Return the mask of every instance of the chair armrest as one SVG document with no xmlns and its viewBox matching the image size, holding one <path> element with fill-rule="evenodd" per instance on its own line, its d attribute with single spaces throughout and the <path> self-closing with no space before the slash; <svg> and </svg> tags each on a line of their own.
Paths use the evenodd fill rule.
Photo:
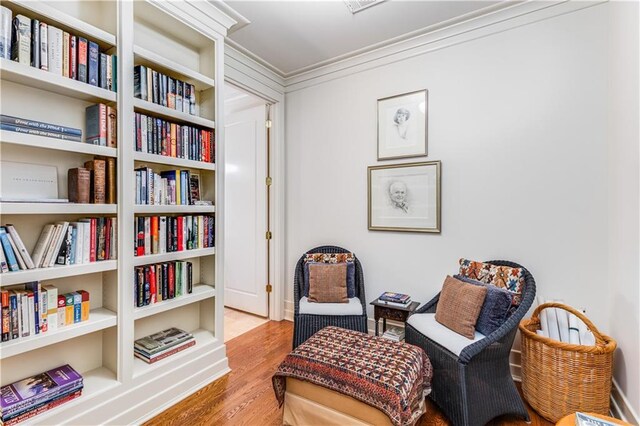
<svg viewBox="0 0 640 426">
<path fill-rule="evenodd" d="M 500 341 L 502 339 L 508 334 L 518 327 L 520 319 L 514 314 L 503 324 L 495 331 L 484 338 L 464 348 L 460 354 L 459 359 L 463 364 L 467 364 L 476 356 L 481 353 L 484 349 L 493 344 Z M 510 351 L 512 342 L 508 350 Z"/>
<path fill-rule="evenodd" d="M 415 314 L 424 313 L 435 313 L 437 305 L 440 296 L 440 292 L 437 295 L 428 302 L 422 306 L 417 309 L 416 308 Z"/>
</svg>

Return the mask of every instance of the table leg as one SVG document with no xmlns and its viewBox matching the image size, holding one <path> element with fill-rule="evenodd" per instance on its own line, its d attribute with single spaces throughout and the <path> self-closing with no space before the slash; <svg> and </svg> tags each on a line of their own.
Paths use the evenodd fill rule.
<svg viewBox="0 0 640 426">
<path fill-rule="evenodd" d="M 386 332 L 387 325 L 386 322 L 386 318 L 383 318 L 383 333 Z"/>
<path fill-rule="evenodd" d="M 375 320 L 375 336 L 379 336 L 379 332 L 378 328 L 379 320 L 377 317 Z"/>
</svg>

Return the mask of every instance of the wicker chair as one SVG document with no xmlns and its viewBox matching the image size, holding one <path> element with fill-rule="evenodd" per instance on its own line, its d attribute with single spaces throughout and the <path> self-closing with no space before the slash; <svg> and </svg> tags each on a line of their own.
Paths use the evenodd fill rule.
<svg viewBox="0 0 640 426">
<path fill-rule="evenodd" d="M 295 270 L 294 285 L 294 330 L 293 347 L 294 349 L 318 331 L 327 326 L 336 326 L 362 332 L 367 334 L 367 319 L 363 272 L 359 260 L 355 257 L 355 276 L 356 296 L 359 300 L 362 307 L 359 315 L 324 315 L 300 314 L 300 301 L 303 296 L 304 272 L 304 254 L 297 263 Z M 310 250 L 306 253 L 348 253 L 351 251 L 335 246 L 320 246 Z"/>
<path fill-rule="evenodd" d="M 423 334 L 410 324 L 406 324 L 406 342 L 422 347 L 428 355 L 433 367 L 432 391 L 430 397 L 440 408 L 454 425 L 484 425 L 497 416 L 508 414 L 519 416 L 529 423 L 528 412 L 515 386 L 510 369 L 509 357 L 519 323 L 534 301 L 536 290 L 535 280 L 526 268 L 524 272 L 525 284 L 521 303 L 501 327 L 487 336 L 465 347 L 458 356 Z M 419 308 L 414 315 L 425 313 L 435 313 L 440 293 L 425 305 Z M 495 260 L 486 262 L 501 266 L 522 267 L 512 262 Z"/>
</svg>

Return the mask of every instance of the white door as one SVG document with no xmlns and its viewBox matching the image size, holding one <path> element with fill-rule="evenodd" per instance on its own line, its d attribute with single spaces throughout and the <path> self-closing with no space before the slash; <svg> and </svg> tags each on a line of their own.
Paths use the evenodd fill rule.
<svg viewBox="0 0 640 426">
<path fill-rule="evenodd" d="M 268 316 L 266 285 L 267 281 L 267 242 L 265 238 L 267 212 L 265 179 L 266 175 L 267 153 L 265 121 L 266 117 L 266 108 L 263 104 L 229 114 L 225 118 L 225 221 L 225 306 L 263 316 Z"/>
</svg>

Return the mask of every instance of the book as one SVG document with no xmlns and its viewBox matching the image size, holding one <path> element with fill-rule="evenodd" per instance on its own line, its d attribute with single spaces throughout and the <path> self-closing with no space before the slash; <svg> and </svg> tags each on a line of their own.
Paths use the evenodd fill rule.
<svg viewBox="0 0 640 426">
<path fill-rule="evenodd" d="M 112 61 L 112 85 L 111 90 L 115 92 L 117 92 L 117 81 L 118 83 L 117 74 L 117 55 L 111 55 Z"/>
<path fill-rule="evenodd" d="M 103 89 L 108 89 L 107 76 L 107 54 L 100 52 L 98 55 L 98 86 Z"/>
<path fill-rule="evenodd" d="M 12 248 L 8 233 L 6 232 L 6 228 L 0 226 L 0 242 L 6 258 L 8 269 L 11 271 L 18 271 L 20 270 L 17 258 Z"/>
<path fill-rule="evenodd" d="M 73 390 L 55 397 L 47 402 L 42 402 L 35 405 L 26 411 L 13 415 L 8 416 L 6 420 L 3 419 L 4 426 L 10 426 L 18 424 L 63 404 L 77 398 L 82 395 L 81 386 L 77 390 Z"/>
<path fill-rule="evenodd" d="M 17 117 L 4 114 L 0 114 L 0 123 L 8 124 L 22 127 L 35 129 L 49 132 L 66 134 L 72 136 L 76 136 L 80 137 L 82 133 L 81 129 L 74 128 L 35 120 Z"/>
<path fill-rule="evenodd" d="M 140 65 L 134 66 L 134 97 L 144 100 L 149 100 L 147 97 L 148 90 L 147 89 L 147 67 Z"/>
<path fill-rule="evenodd" d="M 34 269 L 35 267 L 34 263 L 23 242 L 14 226 L 10 224 L 6 224 L 6 228 L 9 233 L 23 260 L 26 265 L 27 269 Z"/>
<path fill-rule="evenodd" d="M 47 255 L 48 263 L 45 259 L 45 267 L 51 267 L 55 264 L 58 259 L 58 255 L 63 244 L 66 241 L 69 222 L 62 221 L 57 223 L 57 225 L 60 225 L 59 230 L 55 235 L 56 240 L 52 241 L 51 250 Z"/>
<path fill-rule="evenodd" d="M 48 71 L 58 75 L 62 75 L 63 57 L 63 32 L 62 30 L 51 25 L 48 25 L 48 36 L 47 34 L 48 42 Z"/>
<path fill-rule="evenodd" d="M 111 204 L 117 204 L 117 184 L 116 163 L 116 159 L 112 157 L 108 157 L 106 160 L 106 203 Z"/>
<path fill-rule="evenodd" d="M 166 350 L 153 355 L 154 356 L 147 356 L 143 353 L 142 353 L 134 349 L 134 354 L 137 358 L 141 359 L 147 363 L 152 364 L 168 357 L 196 345 L 196 341 L 193 337 L 189 340 L 181 344 L 171 347 Z"/>
<path fill-rule="evenodd" d="M 178 328 L 173 327 L 157 333 L 152 334 L 136 340 L 134 343 L 134 347 L 145 352 L 147 354 L 151 356 L 166 349 L 177 345 L 185 341 L 193 338 L 192 334 Z"/>
<path fill-rule="evenodd" d="M 78 37 L 77 44 L 77 80 L 83 82 L 87 83 L 88 73 L 88 43 L 87 39 L 82 37 Z"/>
<path fill-rule="evenodd" d="M 40 22 L 39 27 L 39 44 L 40 52 L 39 56 L 40 62 L 40 69 L 48 72 L 48 26 L 45 22 Z"/>
<path fill-rule="evenodd" d="M 2 247 L 0 242 L 0 273 L 4 273 L 9 272 L 9 270 L 6 257 L 4 253 L 4 249 Z"/>
<path fill-rule="evenodd" d="M 107 146 L 107 137 L 108 139 L 107 130 L 107 106 L 104 104 L 95 104 L 86 108 L 86 115 L 85 119 L 86 125 L 86 135 L 85 142 L 91 144 L 103 146 Z"/>
<path fill-rule="evenodd" d="M 90 180 L 91 174 L 88 169 L 80 167 L 79 168 L 68 169 L 68 195 L 70 203 L 90 203 Z"/>
<path fill-rule="evenodd" d="M 30 65 L 31 61 L 31 20 L 23 15 L 16 15 L 13 20 L 11 44 L 12 44 L 11 59 L 25 65 Z"/>
<path fill-rule="evenodd" d="M 405 303 L 410 300 L 410 296 L 405 294 L 399 293 L 390 292 L 386 292 L 382 294 L 377 298 L 381 301 L 397 302 L 404 303 Z"/>
<path fill-rule="evenodd" d="M 61 140 L 65 140 L 77 142 L 81 141 L 81 136 L 75 136 L 62 133 L 48 131 L 14 125 L 6 123 L 0 123 L 0 130 L 31 135 L 52 138 Z"/>
<path fill-rule="evenodd" d="M 33 251 L 32 256 L 32 260 L 35 267 L 41 267 L 43 257 L 52 237 L 53 231 L 55 226 L 52 224 L 47 224 L 43 229 Z"/>
<path fill-rule="evenodd" d="M 0 58 L 11 59 L 12 33 L 12 19 L 13 15 L 11 10 L 3 6 L 0 6 Z"/>
<path fill-rule="evenodd" d="M 58 289 L 54 286 L 50 285 L 46 285 L 42 287 L 46 291 L 47 295 L 47 315 L 48 329 L 51 331 L 55 331 L 58 327 L 57 303 L 58 297 Z"/>
<path fill-rule="evenodd" d="M 114 148 L 118 147 L 117 146 L 117 112 L 115 107 L 107 106 L 107 133 L 106 146 Z"/>
<path fill-rule="evenodd" d="M 92 41 L 88 41 L 88 58 L 87 73 L 88 71 L 87 83 L 97 87 L 99 83 L 99 49 L 98 44 Z"/>
<path fill-rule="evenodd" d="M 8 385 L 2 386 L 0 399 L 0 403 L 3 418 L 27 408 L 32 407 L 41 402 L 50 400 L 51 398 L 64 392 L 67 392 L 76 388 L 83 383 L 83 379 L 81 375 L 67 364 L 30 377 L 28 377 Z"/>
<path fill-rule="evenodd" d="M 31 66 L 40 69 L 40 21 L 37 19 L 32 19 L 31 22 Z"/>
<path fill-rule="evenodd" d="M 110 55 L 106 55 L 105 60 L 106 58 L 106 89 L 113 91 L 113 59 Z"/>
<path fill-rule="evenodd" d="M 575 412 L 575 425 L 578 426 L 617 426 L 616 424 L 604 419 L 598 418 L 588 414 L 580 412 Z"/>
<path fill-rule="evenodd" d="M 10 317 L 10 311 L 9 292 L 6 290 L 1 290 L 0 293 L 1 319 L 1 342 L 9 341 L 11 332 Z"/>
<path fill-rule="evenodd" d="M 405 308 L 409 306 L 411 302 L 411 300 L 407 301 L 406 303 L 400 302 L 394 302 L 378 300 L 380 301 L 378 302 L 392 307 L 396 307 Z"/>
<path fill-rule="evenodd" d="M 77 36 L 71 34 L 69 44 L 69 78 L 76 80 L 78 79 L 77 74 Z"/>
<path fill-rule="evenodd" d="M 69 59 L 70 51 L 70 34 L 67 32 L 63 32 L 62 43 L 62 76 L 66 77 L 70 77 L 70 69 L 69 67 L 70 63 Z"/>
</svg>

